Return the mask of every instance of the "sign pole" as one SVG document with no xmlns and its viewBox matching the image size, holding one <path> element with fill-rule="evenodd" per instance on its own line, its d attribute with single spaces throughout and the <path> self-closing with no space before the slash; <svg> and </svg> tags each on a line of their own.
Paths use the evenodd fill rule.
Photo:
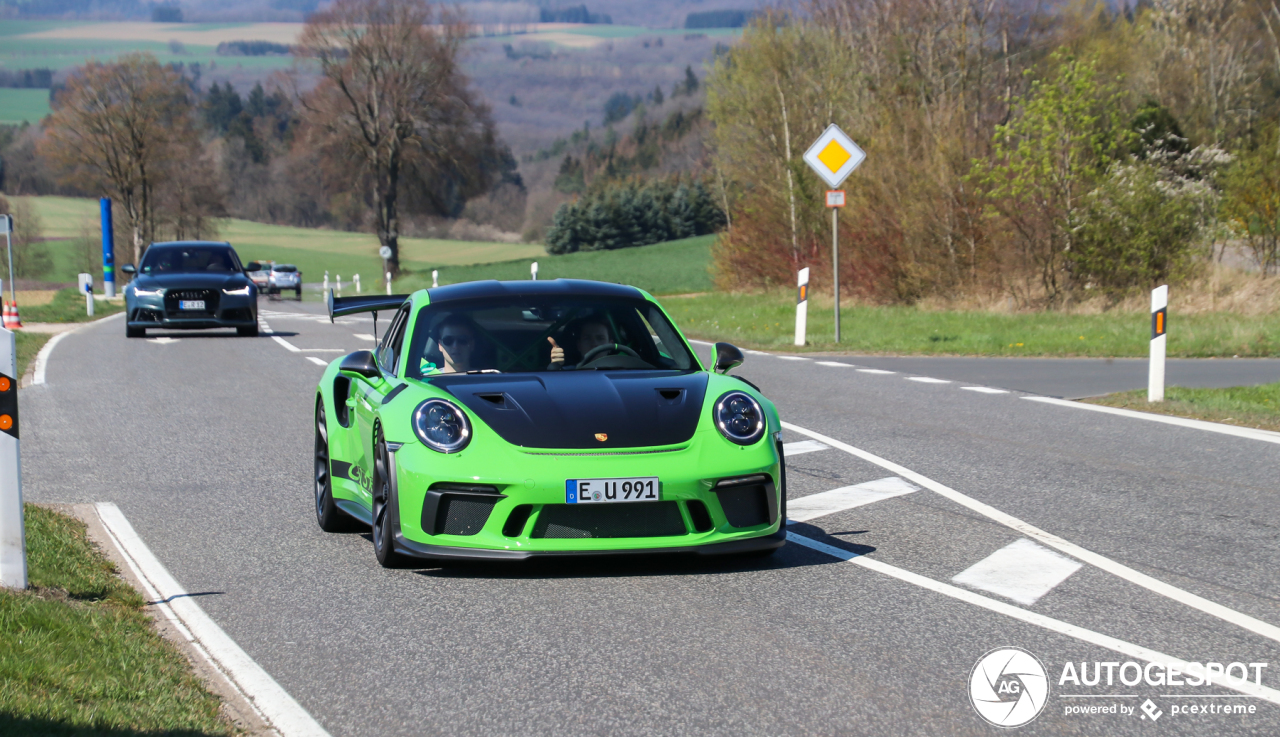
<svg viewBox="0 0 1280 737">
<path fill-rule="evenodd" d="M 841 343 L 840 317 L 839 270 L 838 243 L 838 208 L 832 207 L 833 256 L 833 279 L 835 343 Z"/>
<path fill-rule="evenodd" d="M 1149 403 L 1164 401 L 1166 345 L 1168 285 L 1163 285 L 1152 290 L 1152 328 L 1150 348 L 1148 400 Z"/>
<path fill-rule="evenodd" d="M 803 161 L 832 188 L 838 187 L 866 158 L 866 153 L 833 122 L 825 130 L 803 155 Z M 827 206 L 832 209 L 832 249 L 835 343 L 841 342 L 840 323 L 838 237 L 838 208 L 845 206 L 845 191 L 832 189 L 827 192 Z"/>
<path fill-rule="evenodd" d="M 807 325 L 807 310 L 809 275 L 810 269 L 807 267 L 800 270 L 798 276 L 798 285 L 795 334 L 794 341 L 796 346 L 805 346 Z"/>
<path fill-rule="evenodd" d="M 13 332 L 0 327 L 0 586 L 24 590 L 28 586 L 25 552 L 25 537 L 21 483 L 18 403 L 18 381 L 16 375 L 16 338 Z"/>
<path fill-rule="evenodd" d="M 104 294 L 108 299 L 115 298 L 114 251 L 114 235 L 112 213 L 112 204 L 110 198 L 100 198 L 104 286 Z"/>
</svg>

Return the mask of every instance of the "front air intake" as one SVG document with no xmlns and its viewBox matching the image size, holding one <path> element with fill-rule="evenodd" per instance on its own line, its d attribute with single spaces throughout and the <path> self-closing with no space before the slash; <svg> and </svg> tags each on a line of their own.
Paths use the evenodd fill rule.
<svg viewBox="0 0 1280 737">
<path fill-rule="evenodd" d="M 495 506 L 506 497 L 494 486 L 439 482 L 430 487 L 425 497 L 421 518 L 422 531 L 436 536 L 443 534 L 468 536 L 478 534 L 486 523 Z"/>
<path fill-rule="evenodd" d="M 688 534 L 676 501 L 617 504 L 583 505 L 579 504 L 545 505 L 539 514 L 533 528 L 531 537 L 550 539 L 627 538 L 676 536 Z"/>
</svg>

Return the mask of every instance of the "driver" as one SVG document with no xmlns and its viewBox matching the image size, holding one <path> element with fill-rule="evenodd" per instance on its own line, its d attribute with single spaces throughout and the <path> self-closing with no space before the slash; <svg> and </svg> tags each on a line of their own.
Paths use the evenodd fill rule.
<svg viewBox="0 0 1280 737">
<path fill-rule="evenodd" d="M 601 317 L 591 317 L 586 319 L 577 326 L 577 338 L 575 346 L 580 357 L 585 355 L 595 348 L 615 342 L 611 334 L 609 326 Z M 550 356 L 551 360 L 548 370 L 572 369 L 576 366 L 565 366 L 565 352 L 552 337 L 547 337 L 552 347 Z"/>
</svg>

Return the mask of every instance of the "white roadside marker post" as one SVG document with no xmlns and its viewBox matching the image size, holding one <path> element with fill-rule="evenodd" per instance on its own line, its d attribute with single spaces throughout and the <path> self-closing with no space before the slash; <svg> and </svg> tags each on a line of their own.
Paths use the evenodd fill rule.
<svg viewBox="0 0 1280 737">
<path fill-rule="evenodd" d="M 354 284 L 356 293 L 360 295 L 361 291 L 360 277 L 358 273 L 354 275 Z"/>
<path fill-rule="evenodd" d="M 808 289 L 810 268 L 806 267 L 800 270 L 798 276 L 798 286 L 796 316 L 796 322 L 794 342 L 796 346 L 804 346 L 806 342 Z"/>
<path fill-rule="evenodd" d="M 392 277 L 391 272 L 387 271 L 385 275 L 386 287 L 386 292 L 389 297 L 392 293 Z"/>
<path fill-rule="evenodd" d="M 88 273 L 81 273 L 78 275 L 80 291 L 86 296 L 86 304 L 87 316 L 94 316 L 94 301 L 92 285 L 92 275 Z"/>
<path fill-rule="evenodd" d="M 538 262 L 534 261 L 531 265 L 531 280 L 537 280 L 538 270 Z"/>
<path fill-rule="evenodd" d="M 16 337 L 12 331 L 0 327 L 0 586 L 24 590 L 28 586 L 25 552 L 25 538 L 21 481 L 18 402 L 18 383 L 16 365 Z"/>
<path fill-rule="evenodd" d="M 330 288 L 329 283 L 329 274 L 327 270 L 325 272 L 323 284 L 323 293 L 326 294 L 328 293 Z"/>
<path fill-rule="evenodd" d="M 432 287 L 437 289 L 438 285 L 438 270 L 433 270 L 432 275 Z"/>
<path fill-rule="evenodd" d="M 1164 401 L 1168 286 L 1163 284 L 1152 291 L 1152 312 L 1149 372 L 1148 403 Z"/>
<path fill-rule="evenodd" d="M 342 283 L 341 274 L 336 275 L 336 286 L 337 296 L 341 297 L 342 287 Z"/>
</svg>

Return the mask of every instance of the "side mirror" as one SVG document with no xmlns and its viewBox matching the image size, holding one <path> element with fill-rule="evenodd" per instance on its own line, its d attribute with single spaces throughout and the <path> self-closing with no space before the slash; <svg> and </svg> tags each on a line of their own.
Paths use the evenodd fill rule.
<svg viewBox="0 0 1280 737">
<path fill-rule="evenodd" d="M 742 364 L 745 359 L 741 350 L 731 344 L 723 342 L 715 343 L 716 359 L 714 369 L 717 373 L 725 374 L 732 369 Z"/>
<path fill-rule="evenodd" d="M 340 371 L 354 373 L 372 380 L 381 376 L 381 372 L 377 366 L 372 352 L 367 350 L 360 350 L 347 355 L 340 365 Z"/>
<path fill-rule="evenodd" d="M 254 272 L 262 270 L 262 265 L 257 262 L 251 262 L 245 266 L 245 272 Z"/>
<path fill-rule="evenodd" d="M 131 264 L 125 264 L 120 267 L 120 272 L 127 274 L 136 274 L 136 268 Z"/>
</svg>

